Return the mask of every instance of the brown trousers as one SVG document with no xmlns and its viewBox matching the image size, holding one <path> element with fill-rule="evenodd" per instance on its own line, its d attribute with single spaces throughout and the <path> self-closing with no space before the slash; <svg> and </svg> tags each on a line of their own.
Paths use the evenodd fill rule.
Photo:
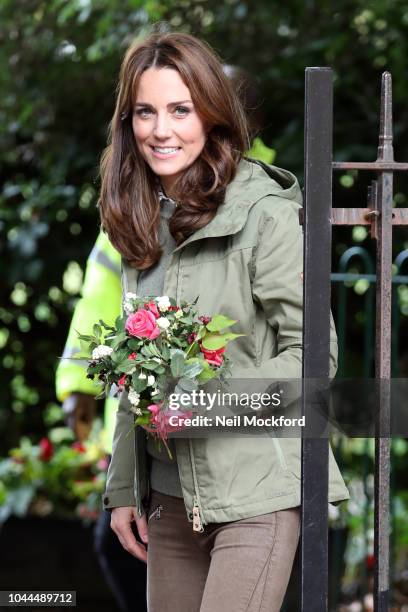
<svg viewBox="0 0 408 612">
<path fill-rule="evenodd" d="M 193 532 L 192 525 L 187 519 L 184 503 L 182 499 L 153 491 L 148 516 L 147 602 L 149 612 L 279 612 L 285 595 L 299 538 L 300 520 L 299 508 L 293 508 L 237 521 L 206 525 L 203 533 Z"/>
</svg>

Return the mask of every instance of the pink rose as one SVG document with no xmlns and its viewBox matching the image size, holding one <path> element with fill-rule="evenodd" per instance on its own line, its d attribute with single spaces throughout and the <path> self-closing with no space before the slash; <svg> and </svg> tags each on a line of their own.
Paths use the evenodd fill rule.
<svg viewBox="0 0 408 612">
<path fill-rule="evenodd" d="M 160 333 L 160 329 L 156 324 L 156 319 L 153 313 L 144 309 L 140 309 L 135 313 L 130 315 L 127 320 L 125 325 L 126 329 L 130 335 L 143 338 L 144 337 L 152 340 L 158 337 Z"/>
<path fill-rule="evenodd" d="M 128 360 L 135 360 L 137 358 L 137 354 L 134 352 L 133 352 L 128 356 Z"/>
<path fill-rule="evenodd" d="M 225 346 L 219 349 L 213 350 L 208 350 L 201 346 L 200 345 L 200 350 L 203 354 L 204 358 L 209 364 L 214 365 L 218 367 L 222 365 L 223 361 L 223 354 L 225 351 Z"/>
<path fill-rule="evenodd" d="M 160 404 L 153 404 L 149 405 L 147 409 L 151 412 L 152 415 L 151 420 L 154 420 L 155 416 L 156 418 L 161 409 L 162 402 L 158 403 Z"/>
<path fill-rule="evenodd" d="M 193 413 L 190 411 L 172 410 L 170 409 L 162 410 L 162 406 L 163 402 L 159 402 L 159 404 L 153 404 L 148 406 L 147 408 L 151 413 L 150 426 L 143 426 L 145 430 L 156 435 L 163 440 L 167 440 L 169 432 L 173 432 L 178 431 L 185 428 L 184 420 L 191 418 Z M 177 417 L 177 424 L 170 425 L 170 417 Z"/>
<path fill-rule="evenodd" d="M 158 310 L 156 303 L 153 301 L 144 304 L 144 308 L 148 310 L 154 314 L 155 318 L 159 318 L 161 315 Z"/>
</svg>

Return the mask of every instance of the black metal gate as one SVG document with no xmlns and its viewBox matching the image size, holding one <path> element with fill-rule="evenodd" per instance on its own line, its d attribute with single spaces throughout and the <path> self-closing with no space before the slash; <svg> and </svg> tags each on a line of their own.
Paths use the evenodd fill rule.
<svg viewBox="0 0 408 612">
<path fill-rule="evenodd" d="M 308 425 L 302 443 L 301 608 L 302 612 L 322 612 L 328 610 L 328 439 L 325 420 L 309 410 L 307 401 L 309 380 L 329 380 L 329 343 L 331 236 L 331 225 L 369 225 L 372 238 L 376 240 L 376 323 L 375 376 L 377 384 L 376 402 L 375 461 L 374 608 L 376 612 L 384 612 L 389 610 L 389 495 L 390 469 L 390 395 L 391 319 L 392 233 L 393 225 L 408 225 L 408 209 L 393 209 L 393 172 L 408 170 L 408 164 L 394 162 L 392 136 L 392 76 L 386 72 L 382 75 L 379 143 L 377 160 L 373 162 L 332 162 L 333 89 L 331 68 L 307 68 L 305 80 L 305 204 L 300 221 L 304 227 L 304 316 L 303 359 L 303 408 Z M 347 170 L 351 169 L 375 171 L 377 177 L 370 185 L 368 193 L 368 206 L 364 208 L 332 208 L 332 170 Z M 307 435 L 308 427 L 323 434 L 313 438 Z"/>
</svg>

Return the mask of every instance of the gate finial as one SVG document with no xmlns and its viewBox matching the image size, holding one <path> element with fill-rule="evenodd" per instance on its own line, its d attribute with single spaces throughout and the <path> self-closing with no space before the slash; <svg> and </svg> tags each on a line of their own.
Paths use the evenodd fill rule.
<svg viewBox="0 0 408 612">
<path fill-rule="evenodd" d="M 392 78 L 390 73 L 386 71 L 382 74 L 381 91 L 380 131 L 379 136 L 378 156 L 376 161 L 394 161 L 393 142 L 392 109 Z"/>
</svg>

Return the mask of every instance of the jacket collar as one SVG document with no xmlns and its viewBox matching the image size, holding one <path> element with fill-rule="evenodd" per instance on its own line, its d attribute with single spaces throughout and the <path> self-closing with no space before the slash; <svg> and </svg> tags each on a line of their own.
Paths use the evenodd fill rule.
<svg viewBox="0 0 408 612">
<path fill-rule="evenodd" d="M 235 177 L 227 187 L 225 201 L 219 208 L 216 215 L 206 226 L 195 232 L 176 248 L 175 252 L 194 241 L 201 239 L 231 235 L 237 233 L 244 227 L 250 210 L 254 204 L 267 195 L 271 195 L 301 203 L 302 199 L 300 188 L 296 177 L 288 171 L 250 158 L 243 158 L 239 164 Z"/>
</svg>

